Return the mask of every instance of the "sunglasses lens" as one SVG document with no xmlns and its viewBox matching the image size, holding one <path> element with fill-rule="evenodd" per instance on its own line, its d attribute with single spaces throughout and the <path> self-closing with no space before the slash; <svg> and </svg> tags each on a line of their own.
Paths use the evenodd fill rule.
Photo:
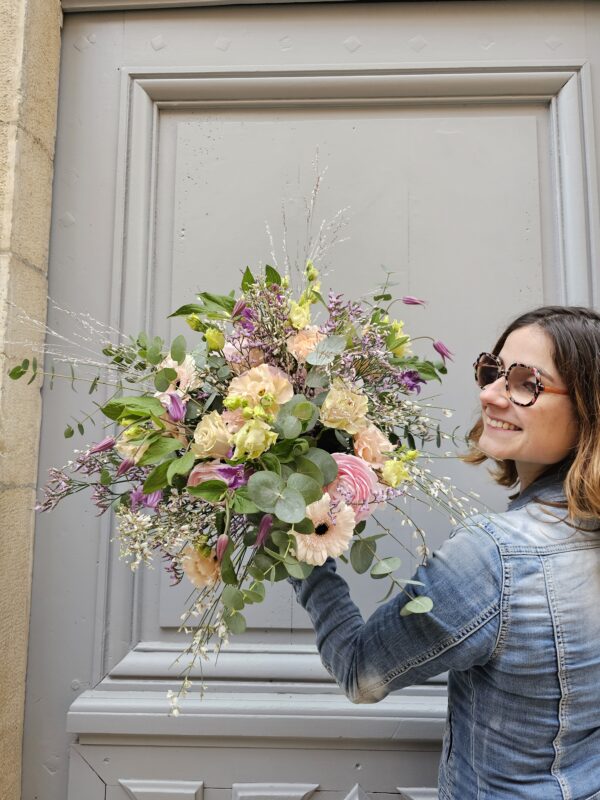
<svg viewBox="0 0 600 800">
<path fill-rule="evenodd" d="M 533 371 L 526 367 L 514 366 L 510 371 L 508 378 L 509 384 L 509 392 L 512 399 L 517 402 L 526 405 L 530 403 L 536 397 L 537 389 L 537 380 Z"/>
<path fill-rule="evenodd" d="M 496 381 L 499 376 L 499 368 L 497 363 L 490 357 L 484 354 L 478 361 L 476 367 L 476 381 L 480 388 L 482 388 Z"/>
</svg>

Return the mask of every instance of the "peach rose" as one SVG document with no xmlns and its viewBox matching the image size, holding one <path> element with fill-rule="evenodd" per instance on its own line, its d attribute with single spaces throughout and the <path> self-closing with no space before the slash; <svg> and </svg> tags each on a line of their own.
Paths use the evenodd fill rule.
<svg viewBox="0 0 600 800">
<path fill-rule="evenodd" d="M 262 349 L 258 347 L 248 347 L 242 338 L 239 343 L 239 347 L 228 341 L 223 348 L 223 354 L 230 368 L 234 374 L 239 375 L 250 368 L 256 367 L 264 363 L 264 353 Z"/>
<path fill-rule="evenodd" d="M 333 453 L 332 456 L 338 465 L 338 474 L 334 481 L 324 487 L 324 491 L 328 493 L 333 501 L 346 502 L 354 511 L 357 522 L 365 520 L 372 512 L 377 504 L 373 501 L 381 488 L 376 474 L 366 461 L 356 456 L 343 453 Z"/>
<path fill-rule="evenodd" d="M 247 371 L 241 375 L 232 379 L 229 387 L 228 398 L 236 397 L 246 401 L 251 406 L 261 405 L 267 413 L 276 414 L 280 406 L 289 401 L 293 395 L 293 387 L 287 375 L 279 368 L 266 364 L 262 364 Z"/>
<path fill-rule="evenodd" d="M 288 350 L 299 363 L 303 363 L 311 352 L 313 352 L 319 342 L 326 338 L 326 334 L 320 333 L 317 326 L 310 326 L 287 338 L 287 346 Z"/>
<path fill-rule="evenodd" d="M 374 424 L 370 423 L 366 427 L 353 437 L 354 453 L 376 469 L 380 469 L 383 465 L 390 452 L 394 449 L 392 444 L 382 432 Z"/>
<path fill-rule="evenodd" d="M 183 551 L 184 554 L 181 560 L 181 566 L 184 572 L 193 585 L 200 589 L 205 588 L 212 588 L 220 576 L 220 568 L 215 551 L 205 547 L 198 548 L 188 544 Z"/>
</svg>

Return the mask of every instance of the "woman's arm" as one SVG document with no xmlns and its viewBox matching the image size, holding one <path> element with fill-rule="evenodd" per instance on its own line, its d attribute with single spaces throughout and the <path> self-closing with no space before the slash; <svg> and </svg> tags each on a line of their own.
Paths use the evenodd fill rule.
<svg viewBox="0 0 600 800">
<path fill-rule="evenodd" d="M 400 610 L 410 599 L 403 591 L 376 610 L 366 623 L 350 597 L 348 586 L 337 572 L 333 559 L 318 567 L 304 580 L 290 579 L 299 601 L 309 614 L 316 632 L 317 645 L 324 665 L 353 703 L 376 703 L 390 692 L 425 680 L 449 669 L 463 670 L 487 662 L 493 653 L 499 636 L 503 570 L 499 550 L 491 536 L 474 519 L 456 529 L 440 549 L 432 554 L 427 565 L 419 567 L 413 577 L 425 585 L 410 587 L 412 596 L 425 595 L 433 599 L 433 609 L 426 613 L 401 616 Z"/>
</svg>

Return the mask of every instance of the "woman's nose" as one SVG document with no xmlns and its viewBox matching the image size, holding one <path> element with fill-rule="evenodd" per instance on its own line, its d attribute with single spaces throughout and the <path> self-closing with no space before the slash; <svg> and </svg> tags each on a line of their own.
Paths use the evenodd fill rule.
<svg viewBox="0 0 600 800">
<path fill-rule="evenodd" d="M 506 385 L 505 378 L 502 376 L 495 381 L 482 388 L 480 394 L 480 399 L 482 403 L 488 403 L 500 406 L 507 406 L 510 402 L 506 389 Z"/>
</svg>

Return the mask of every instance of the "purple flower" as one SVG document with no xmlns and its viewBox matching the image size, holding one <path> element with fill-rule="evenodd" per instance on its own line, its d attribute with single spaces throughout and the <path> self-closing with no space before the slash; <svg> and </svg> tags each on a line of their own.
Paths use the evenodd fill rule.
<svg viewBox="0 0 600 800">
<path fill-rule="evenodd" d="M 173 422 L 181 422 L 185 416 L 186 411 L 186 407 L 182 400 L 177 393 L 171 392 L 166 394 L 167 404 L 167 411 L 170 417 Z"/>
<path fill-rule="evenodd" d="M 420 393 L 420 384 L 427 382 L 424 379 L 420 377 L 419 373 L 415 370 L 403 370 L 399 376 L 400 380 L 408 392 L 415 391 Z"/>
<path fill-rule="evenodd" d="M 453 353 L 440 341 L 434 341 L 433 346 L 434 350 L 436 350 L 442 358 L 445 364 L 447 358 L 452 360 Z"/>
<path fill-rule="evenodd" d="M 142 503 L 142 500 L 144 496 L 143 490 L 141 484 L 131 491 L 130 496 L 130 507 L 133 512 L 136 512 Z"/>
<path fill-rule="evenodd" d="M 222 560 L 226 550 L 229 543 L 229 538 L 227 534 L 223 533 L 218 538 L 216 544 L 216 554 L 219 564 Z"/>
<path fill-rule="evenodd" d="M 235 304 L 231 315 L 234 320 L 237 317 L 242 315 L 242 313 L 246 310 L 247 306 L 246 302 L 242 299 L 238 299 Z"/>
<path fill-rule="evenodd" d="M 273 527 L 273 516 L 270 514 L 265 514 L 262 518 L 259 525 L 259 529 L 257 538 L 256 543 L 256 548 L 262 547 L 268 537 L 272 527 Z"/>
<path fill-rule="evenodd" d="M 404 304 L 411 305 L 418 305 L 425 306 L 427 301 L 411 296 L 405 296 L 401 298 L 401 299 Z"/>
<path fill-rule="evenodd" d="M 116 472 L 116 477 L 120 477 L 132 468 L 135 464 L 134 459 L 125 458 L 121 463 L 118 468 Z"/>
<path fill-rule="evenodd" d="M 232 466 L 228 465 L 218 466 L 217 469 L 218 474 L 230 489 L 236 489 L 247 484 L 248 477 L 246 474 L 244 465 L 238 465 Z"/>
<path fill-rule="evenodd" d="M 116 439 L 112 436 L 108 436 L 100 442 L 93 445 L 88 451 L 88 455 L 104 452 L 110 450 L 114 447 Z"/>
<path fill-rule="evenodd" d="M 143 494 L 142 505 L 145 507 L 151 509 L 155 509 L 162 499 L 162 492 L 160 489 L 149 494 Z"/>
</svg>

